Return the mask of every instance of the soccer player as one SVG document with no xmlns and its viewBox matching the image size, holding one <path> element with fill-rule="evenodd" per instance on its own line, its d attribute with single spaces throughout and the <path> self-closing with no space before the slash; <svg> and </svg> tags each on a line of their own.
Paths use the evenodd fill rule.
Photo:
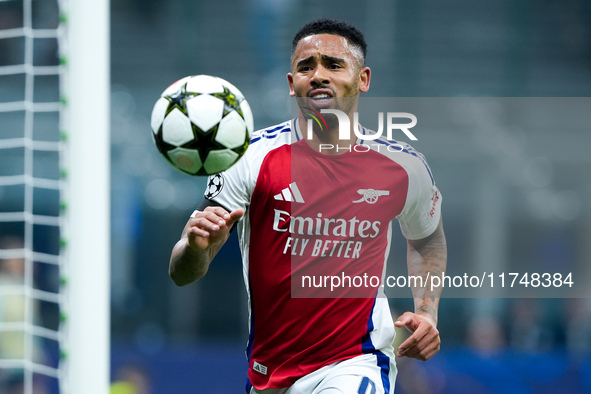
<svg viewBox="0 0 591 394">
<path fill-rule="evenodd" d="M 362 33 L 347 23 L 323 19 L 303 26 L 293 40 L 290 72 L 287 76 L 291 96 L 298 100 L 299 112 L 297 117 L 279 125 L 255 132 L 245 156 L 226 172 L 210 177 L 204 200 L 188 221 L 171 255 L 170 274 L 176 284 L 182 286 L 200 280 L 236 225 L 242 254 L 244 279 L 249 297 L 250 333 L 247 347 L 248 369 L 247 392 L 290 394 L 393 393 L 396 370 L 393 343 L 396 326 L 405 327 L 413 334 L 397 348 L 397 356 L 426 360 L 439 351 L 440 340 L 436 325 L 440 290 L 427 287 L 412 288 L 416 311 L 403 313 L 394 323 L 382 287 L 372 282 L 357 286 L 356 279 L 383 277 L 389 249 L 393 218 L 397 219 L 408 244 L 407 259 L 409 275 L 424 276 L 443 273 L 446 263 L 446 244 L 441 222 L 441 197 L 424 157 L 407 144 L 385 139 L 367 141 L 351 132 L 349 139 L 340 137 L 337 117 L 327 115 L 308 132 L 308 121 L 323 109 L 340 110 L 352 120 L 360 93 L 368 92 L 372 71 L 365 65 L 366 45 Z M 335 277 L 342 281 L 336 294 L 329 289 Z"/>
</svg>

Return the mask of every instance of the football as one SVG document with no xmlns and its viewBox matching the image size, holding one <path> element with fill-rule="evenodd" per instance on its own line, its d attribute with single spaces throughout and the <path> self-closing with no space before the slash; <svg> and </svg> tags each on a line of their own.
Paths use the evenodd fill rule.
<svg viewBox="0 0 591 394">
<path fill-rule="evenodd" d="M 253 116 L 247 101 L 241 92 L 232 84 L 218 77 L 206 75 L 198 75 L 183 78 L 169 86 L 155 103 L 151 118 L 152 137 L 158 150 L 172 166 L 188 175 L 206 176 L 219 173 L 228 169 L 240 159 L 248 147 L 253 129 Z"/>
</svg>

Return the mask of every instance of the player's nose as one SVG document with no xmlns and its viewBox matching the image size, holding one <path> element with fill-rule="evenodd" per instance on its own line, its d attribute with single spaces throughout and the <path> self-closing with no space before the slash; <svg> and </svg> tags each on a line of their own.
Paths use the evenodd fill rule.
<svg viewBox="0 0 591 394">
<path fill-rule="evenodd" d="M 329 75 L 327 71 L 324 67 L 320 66 L 319 66 L 315 68 L 311 78 L 311 82 L 312 86 L 320 86 L 325 85 L 330 83 L 330 79 Z"/>
</svg>

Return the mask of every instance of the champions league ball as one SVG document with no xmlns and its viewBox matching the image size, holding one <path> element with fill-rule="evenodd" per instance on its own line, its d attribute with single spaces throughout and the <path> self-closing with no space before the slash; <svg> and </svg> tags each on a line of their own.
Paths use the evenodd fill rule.
<svg viewBox="0 0 591 394">
<path fill-rule="evenodd" d="M 250 107 L 241 92 L 234 86 L 221 78 L 205 75 L 186 77 L 174 83 L 165 90 L 155 104 L 151 118 L 151 124 L 154 142 L 158 150 L 170 164 L 186 174 L 207 176 L 227 170 L 244 154 L 248 146 L 253 128 L 253 117 Z"/>
</svg>

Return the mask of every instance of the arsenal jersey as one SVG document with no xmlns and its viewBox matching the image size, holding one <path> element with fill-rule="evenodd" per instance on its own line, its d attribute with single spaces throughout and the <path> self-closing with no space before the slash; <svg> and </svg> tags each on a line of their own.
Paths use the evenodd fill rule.
<svg viewBox="0 0 591 394">
<path fill-rule="evenodd" d="M 210 177 L 205 197 L 231 211 L 242 207 L 246 213 L 237 226 L 243 264 L 243 275 L 249 298 L 250 332 L 247 350 L 249 383 L 259 390 L 288 387 L 301 377 L 329 364 L 366 353 L 379 353 L 392 344 L 396 334 L 382 283 L 386 268 L 394 219 L 398 221 L 404 236 L 411 240 L 424 238 L 436 230 L 440 217 L 441 197 L 425 157 L 407 144 L 384 139 L 359 141 L 338 155 L 327 155 L 311 148 L 303 138 L 296 119 L 255 132 L 245 156 L 226 172 Z M 391 361 L 385 356 L 377 358 L 387 364 Z"/>
</svg>

